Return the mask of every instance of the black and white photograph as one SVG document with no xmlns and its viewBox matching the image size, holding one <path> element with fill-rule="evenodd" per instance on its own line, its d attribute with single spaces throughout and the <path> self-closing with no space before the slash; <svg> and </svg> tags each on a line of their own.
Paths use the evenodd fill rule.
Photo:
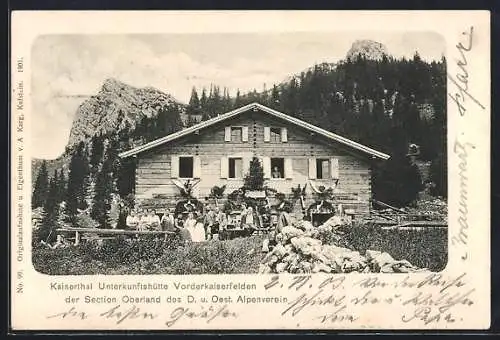
<svg viewBox="0 0 500 340">
<path fill-rule="evenodd" d="M 490 197 L 490 12 L 475 11 L 74 11 L 18 11 L 12 15 L 11 96 L 11 182 L 10 293 L 12 329 L 59 331 L 154 331 L 349 330 L 390 330 L 485 329 L 491 324 Z"/>
<path fill-rule="evenodd" d="M 38 272 L 49 275 L 210 274 L 416 273 L 442 271 L 448 263 L 447 66 L 444 37 L 433 31 L 372 31 L 349 32 L 162 34 L 59 34 L 38 36 L 32 46 L 31 84 L 32 112 L 31 142 L 32 154 L 32 262 Z"/>
</svg>

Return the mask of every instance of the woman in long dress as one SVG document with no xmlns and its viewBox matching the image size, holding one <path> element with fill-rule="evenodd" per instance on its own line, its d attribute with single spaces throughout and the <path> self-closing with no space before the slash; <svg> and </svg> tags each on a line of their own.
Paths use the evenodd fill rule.
<svg viewBox="0 0 500 340">
<path fill-rule="evenodd" d="M 190 213 L 189 211 L 188 216 L 184 223 L 186 230 L 188 230 L 191 236 L 191 240 L 194 241 L 195 241 L 196 235 L 195 231 L 196 219 L 195 220 L 194 215 L 191 211 Z"/>
<path fill-rule="evenodd" d="M 193 230 L 192 238 L 193 242 L 203 242 L 206 240 L 204 224 L 203 223 L 204 218 L 200 217 L 197 220 Z"/>
</svg>

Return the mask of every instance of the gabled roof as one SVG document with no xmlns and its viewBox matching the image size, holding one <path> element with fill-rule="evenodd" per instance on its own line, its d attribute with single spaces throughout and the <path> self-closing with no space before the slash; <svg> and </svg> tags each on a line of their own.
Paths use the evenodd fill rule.
<svg viewBox="0 0 500 340">
<path fill-rule="evenodd" d="M 268 114 L 323 136 L 331 140 L 367 154 L 375 158 L 386 160 L 391 156 L 351 140 L 328 131 L 308 123 L 275 110 L 258 103 L 252 103 L 202 122 L 185 129 L 179 131 L 130 150 L 120 153 L 119 156 L 125 158 L 132 156 L 165 144 L 210 126 L 241 114 L 252 109 L 258 109 Z"/>
</svg>

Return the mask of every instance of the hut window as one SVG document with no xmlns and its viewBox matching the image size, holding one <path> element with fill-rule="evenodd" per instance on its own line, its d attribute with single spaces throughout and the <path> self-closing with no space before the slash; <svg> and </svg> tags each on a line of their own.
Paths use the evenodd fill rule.
<svg viewBox="0 0 500 340">
<path fill-rule="evenodd" d="M 330 178 L 330 163 L 329 159 L 317 159 L 316 162 L 316 178 L 319 179 L 325 179 Z"/>
<path fill-rule="evenodd" d="M 272 143 L 276 143 L 281 142 L 281 130 L 282 129 L 278 128 L 271 127 L 270 130 L 270 140 Z"/>
<path fill-rule="evenodd" d="M 288 139 L 287 128 L 283 127 L 264 127 L 264 142 L 279 143 L 284 142 L 288 142 Z"/>
<path fill-rule="evenodd" d="M 228 172 L 229 176 L 227 177 L 232 178 L 242 178 L 243 176 L 243 159 L 241 158 L 229 158 L 228 164 L 229 166 Z"/>
<path fill-rule="evenodd" d="M 231 141 L 234 142 L 242 142 L 242 127 L 231 127 Z"/>
<path fill-rule="evenodd" d="M 284 178 L 285 162 L 284 158 L 271 158 L 271 177 L 274 178 Z"/>
<path fill-rule="evenodd" d="M 179 157 L 179 177 L 182 178 L 193 178 L 193 168 L 194 170 L 193 161 L 193 157 Z"/>
</svg>

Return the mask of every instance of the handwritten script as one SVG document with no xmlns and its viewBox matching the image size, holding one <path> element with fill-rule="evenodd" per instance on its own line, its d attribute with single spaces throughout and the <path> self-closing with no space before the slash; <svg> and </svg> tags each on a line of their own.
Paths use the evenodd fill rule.
<svg viewBox="0 0 500 340">
<path fill-rule="evenodd" d="M 466 310 L 474 304 L 474 288 L 470 286 L 466 272 L 452 276 L 431 272 L 427 273 L 382 276 L 381 275 L 359 276 L 354 280 L 346 280 L 350 276 L 336 275 L 321 277 L 310 275 L 285 276 L 273 275 L 261 286 L 265 295 L 285 294 L 287 299 L 270 309 L 266 304 L 254 305 L 228 303 L 215 305 L 210 303 L 162 305 L 136 304 L 81 305 L 74 304 L 68 305 L 63 310 L 46 315 L 46 319 L 55 320 L 73 325 L 98 320 L 104 325 L 117 325 L 135 327 L 142 325 L 147 327 L 180 328 L 195 324 L 201 328 L 220 327 L 220 325 L 241 325 L 240 321 L 249 321 L 245 318 L 240 318 L 248 308 L 262 309 L 267 316 L 296 321 L 298 326 L 302 323 L 311 327 L 324 327 L 366 324 L 367 308 L 371 310 L 390 308 L 391 312 L 388 316 L 401 322 L 417 326 L 451 324 L 461 320 L 470 311 Z"/>
<path fill-rule="evenodd" d="M 46 316 L 47 319 L 55 319 L 71 321 L 80 320 L 87 320 L 96 318 L 110 322 L 116 325 L 129 323 L 133 320 L 140 321 L 145 321 L 152 320 L 156 321 L 160 320 L 167 328 L 174 326 L 177 322 L 183 319 L 198 319 L 208 324 L 218 319 L 235 319 L 239 315 L 230 310 L 227 305 L 203 307 L 205 306 L 190 307 L 180 306 L 175 308 L 170 312 L 163 314 L 156 311 L 148 311 L 146 307 L 139 307 L 135 305 L 116 305 L 101 312 L 93 313 L 85 311 L 80 307 L 74 306 L 70 306 L 67 310 Z"/>
<path fill-rule="evenodd" d="M 290 291 L 299 293 L 296 298 L 292 299 L 281 312 L 282 316 L 298 317 L 312 315 L 312 319 L 322 324 L 327 323 L 353 323 L 361 318 L 360 307 L 370 305 L 386 305 L 397 306 L 406 312 L 399 317 L 404 323 L 415 322 L 421 322 L 426 325 L 439 322 L 454 323 L 456 319 L 454 309 L 458 306 L 468 307 L 474 304 L 471 296 L 475 290 L 467 287 L 465 272 L 455 276 L 447 277 L 439 273 L 430 273 L 422 279 L 416 279 L 408 274 L 401 280 L 391 281 L 385 281 L 379 276 L 371 276 L 357 281 L 351 286 L 345 286 L 346 276 L 329 277 L 318 285 L 312 284 L 313 276 L 296 276 L 286 286 L 281 282 L 279 276 L 274 276 L 265 286 L 267 290 L 286 287 Z"/>
<path fill-rule="evenodd" d="M 476 106 L 484 110 L 485 110 L 485 106 L 470 92 L 469 84 L 471 75 L 469 69 L 468 70 L 469 64 L 468 55 L 472 50 L 474 46 L 474 27 L 471 27 L 462 33 L 464 40 L 455 45 L 460 58 L 456 59 L 456 64 L 460 70 L 454 75 L 448 74 L 448 78 L 454 86 L 451 89 L 448 95 L 457 106 L 460 116 L 464 116 L 468 110 L 468 101 L 470 101 Z"/>
</svg>

